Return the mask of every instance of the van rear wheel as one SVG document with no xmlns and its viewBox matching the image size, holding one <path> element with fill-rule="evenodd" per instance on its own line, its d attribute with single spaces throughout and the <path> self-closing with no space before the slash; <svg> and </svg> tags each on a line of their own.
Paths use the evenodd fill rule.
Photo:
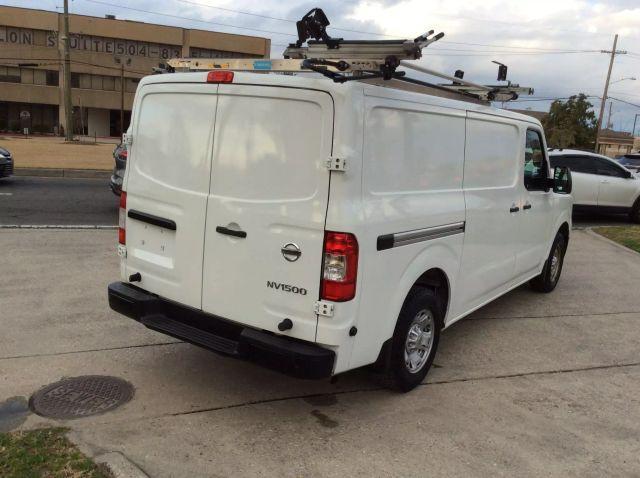
<svg viewBox="0 0 640 478">
<path fill-rule="evenodd" d="M 531 288 L 539 292 L 548 293 L 554 290 L 559 280 L 563 266 L 564 258 L 567 246 L 567 241 L 565 236 L 559 231 L 554 241 L 548 258 L 545 263 L 541 274 L 530 281 Z"/>
<path fill-rule="evenodd" d="M 433 362 L 439 341 L 440 332 L 442 325 L 441 309 L 437 296 L 430 290 L 422 288 L 415 288 L 410 293 L 403 306 L 398 319 L 392 341 L 388 366 L 383 380 L 387 387 L 405 392 L 410 391 L 421 383 L 427 374 Z"/>
</svg>

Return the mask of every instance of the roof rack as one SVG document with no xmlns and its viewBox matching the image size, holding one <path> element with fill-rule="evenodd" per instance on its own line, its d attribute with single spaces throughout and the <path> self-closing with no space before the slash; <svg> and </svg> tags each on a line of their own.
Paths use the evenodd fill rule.
<svg viewBox="0 0 640 478">
<path fill-rule="evenodd" d="M 397 80 L 432 89 L 443 90 L 465 97 L 483 101 L 509 101 L 517 99 L 521 94 L 533 94 L 533 88 L 521 87 L 506 80 L 507 66 L 497 62 L 499 66 L 498 81 L 506 81 L 506 84 L 483 85 L 462 79 L 465 73 L 460 69 L 452 76 L 410 62 L 422 58 L 422 50 L 445 36 L 442 32 L 436 34 L 431 30 L 412 40 L 347 40 L 329 37 L 325 28 L 330 24 L 321 8 L 313 8 L 297 24 L 298 40 L 287 47 L 283 55 L 285 59 L 215 59 L 181 58 L 172 59 L 154 69 L 154 73 L 164 73 L 178 71 L 195 71 L 228 70 L 256 72 L 274 72 L 287 73 L 316 72 L 338 83 L 376 79 Z M 445 84 L 435 84 L 408 77 L 400 67 L 450 81 Z"/>
</svg>

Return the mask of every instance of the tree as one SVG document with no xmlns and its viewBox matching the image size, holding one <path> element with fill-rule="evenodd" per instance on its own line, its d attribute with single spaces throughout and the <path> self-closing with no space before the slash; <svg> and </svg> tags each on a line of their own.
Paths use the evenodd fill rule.
<svg viewBox="0 0 640 478">
<path fill-rule="evenodd" d="M 592 109 L 593 105 L 588 101 L 585 94 L 581 93 L 570 97 L 567 101 L 556 100 L 552 103 L 549 114 L 542 122 L 545 130 L 548 146 L 556 148 L 594 149 L 597 130 L 597 119 Z"/>
</svg>

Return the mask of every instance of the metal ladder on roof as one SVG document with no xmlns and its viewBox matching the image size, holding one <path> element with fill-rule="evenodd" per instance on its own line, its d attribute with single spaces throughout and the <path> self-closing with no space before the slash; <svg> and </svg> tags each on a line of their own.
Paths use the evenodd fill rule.
<svg viewBox="0 0 640 478">
<path fill-rule="evenodd" d="M 511 101 L 523 94 L 533 95 L 533 88 L 523 87 L 506 80 L 507 66 L 497 62 L 499 66 L 498 80 L 506 84 L 484 85 L 465 80 L 463 70 L 457 70 L 453 76 L 413 63 L 422 57 L 422 50 L 443 37 L 445 33 L 434 34 L 432 30 L 412 40 L 348 40 L 330 37 L 325 29 L 330 23 L 323 11 L 315 7 L 297 22 L 298 41 L 289 45 L 284 52 L 283 59 L 215 59 L 185 58 L 172 59 L 154 69 L 155 73 L 186 71 L 200 71 L 227 70 L 264 73 L 271 72 L 290 74 L 309 72 L 319 73 L 338 83 L 376 79 L 403 81 L 415 85 L 449 91 L 464 97 L 485 101 Z M 409 77 L 400 67 L 452 82 L 436 84 Z"/>
</svg>

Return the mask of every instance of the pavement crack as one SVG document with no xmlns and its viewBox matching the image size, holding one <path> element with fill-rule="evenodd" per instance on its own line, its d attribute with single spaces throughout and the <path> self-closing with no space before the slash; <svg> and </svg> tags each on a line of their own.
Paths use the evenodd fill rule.
<svg viewBox="0 0 640 478">
<path fill-rule="evenodd" d="M 565 373 L 572 373 L 588 371 L 633 367 L 640 366 L 640 362 L 633 362 L 631 363 L 625 363 L 605 365 L 598 365 L 586 367 L 580 367 L 568 369 L 560 369 L 540 371 L 524 372 L 475 377 L 462 378 L 447 380 L 438 380 L 420 384 L 419 387 L 441 385 L 499 379 L 506 379 L 531 376 L 551 375 Z M 311 394 L 304 394 L 285 397 L 281 397 L 247 401 L 229 405 L 204 408 L 182 412 L 169 413 L 163 416 L 172 416 L 176 417 L 239 408 L 256 405 L 281 402 L 291 400 L 305 399 L 340 395 L 344 395 L 365 392 L 387 390 L 386 388 L 380 387 L 366 387 L 357 389 Z"/>
<path fill-rule="evenodd" d="M 584 313 L 586 312 L 576 313 L 570 313 L 554 315 L 540 315 L 524 316 L 492 317 L 488 316 L 482 317 L 470 317 L 463 319 L 468 321 L 479 320 L 501 320 L 524 319 L 544 319 L 568 317 L 578 317 L 607 316 L 631 314 L 640 314 L 640 310 L 638 311 L 630 311 L 608 312 Z"/>
<path fill-rule="evenodd" d="M 142 344 L 126 346 L 113 347 L 94 349 L 88 349 L 82 350 L 61 352 L 24 355 L 0 357 L 0 360 L 23 359 L 27 358 L 50 357 L 87 353 L 109 351 L 132 349 L 159 346 L 164 346 L 178 344 L 182 344 L 185 342 L 179 341 L 167 341 L 169 342 L 164 342 L 148 344 Z"/>
<path fill-rule="evenodd" d="M 605 365 L 597 365 L 585 367 L 579 367 L 568 369 L 557 369 L 541 371 L 522 372 L 516 373 L 491 375 L 476 377 L 462 378 L 447 380 L 441 380 L 423 383 L 420 386 L 470 382 L 497 379 L 505 379 L 531 376 L 550 375 L 568 373 L 572 373 L 588 371 L 603 370 L 619 368 L 624 368 L 640 366 L 640 362 L 630 362 L 628 363 L 624 363 Z"/>
</svg>

